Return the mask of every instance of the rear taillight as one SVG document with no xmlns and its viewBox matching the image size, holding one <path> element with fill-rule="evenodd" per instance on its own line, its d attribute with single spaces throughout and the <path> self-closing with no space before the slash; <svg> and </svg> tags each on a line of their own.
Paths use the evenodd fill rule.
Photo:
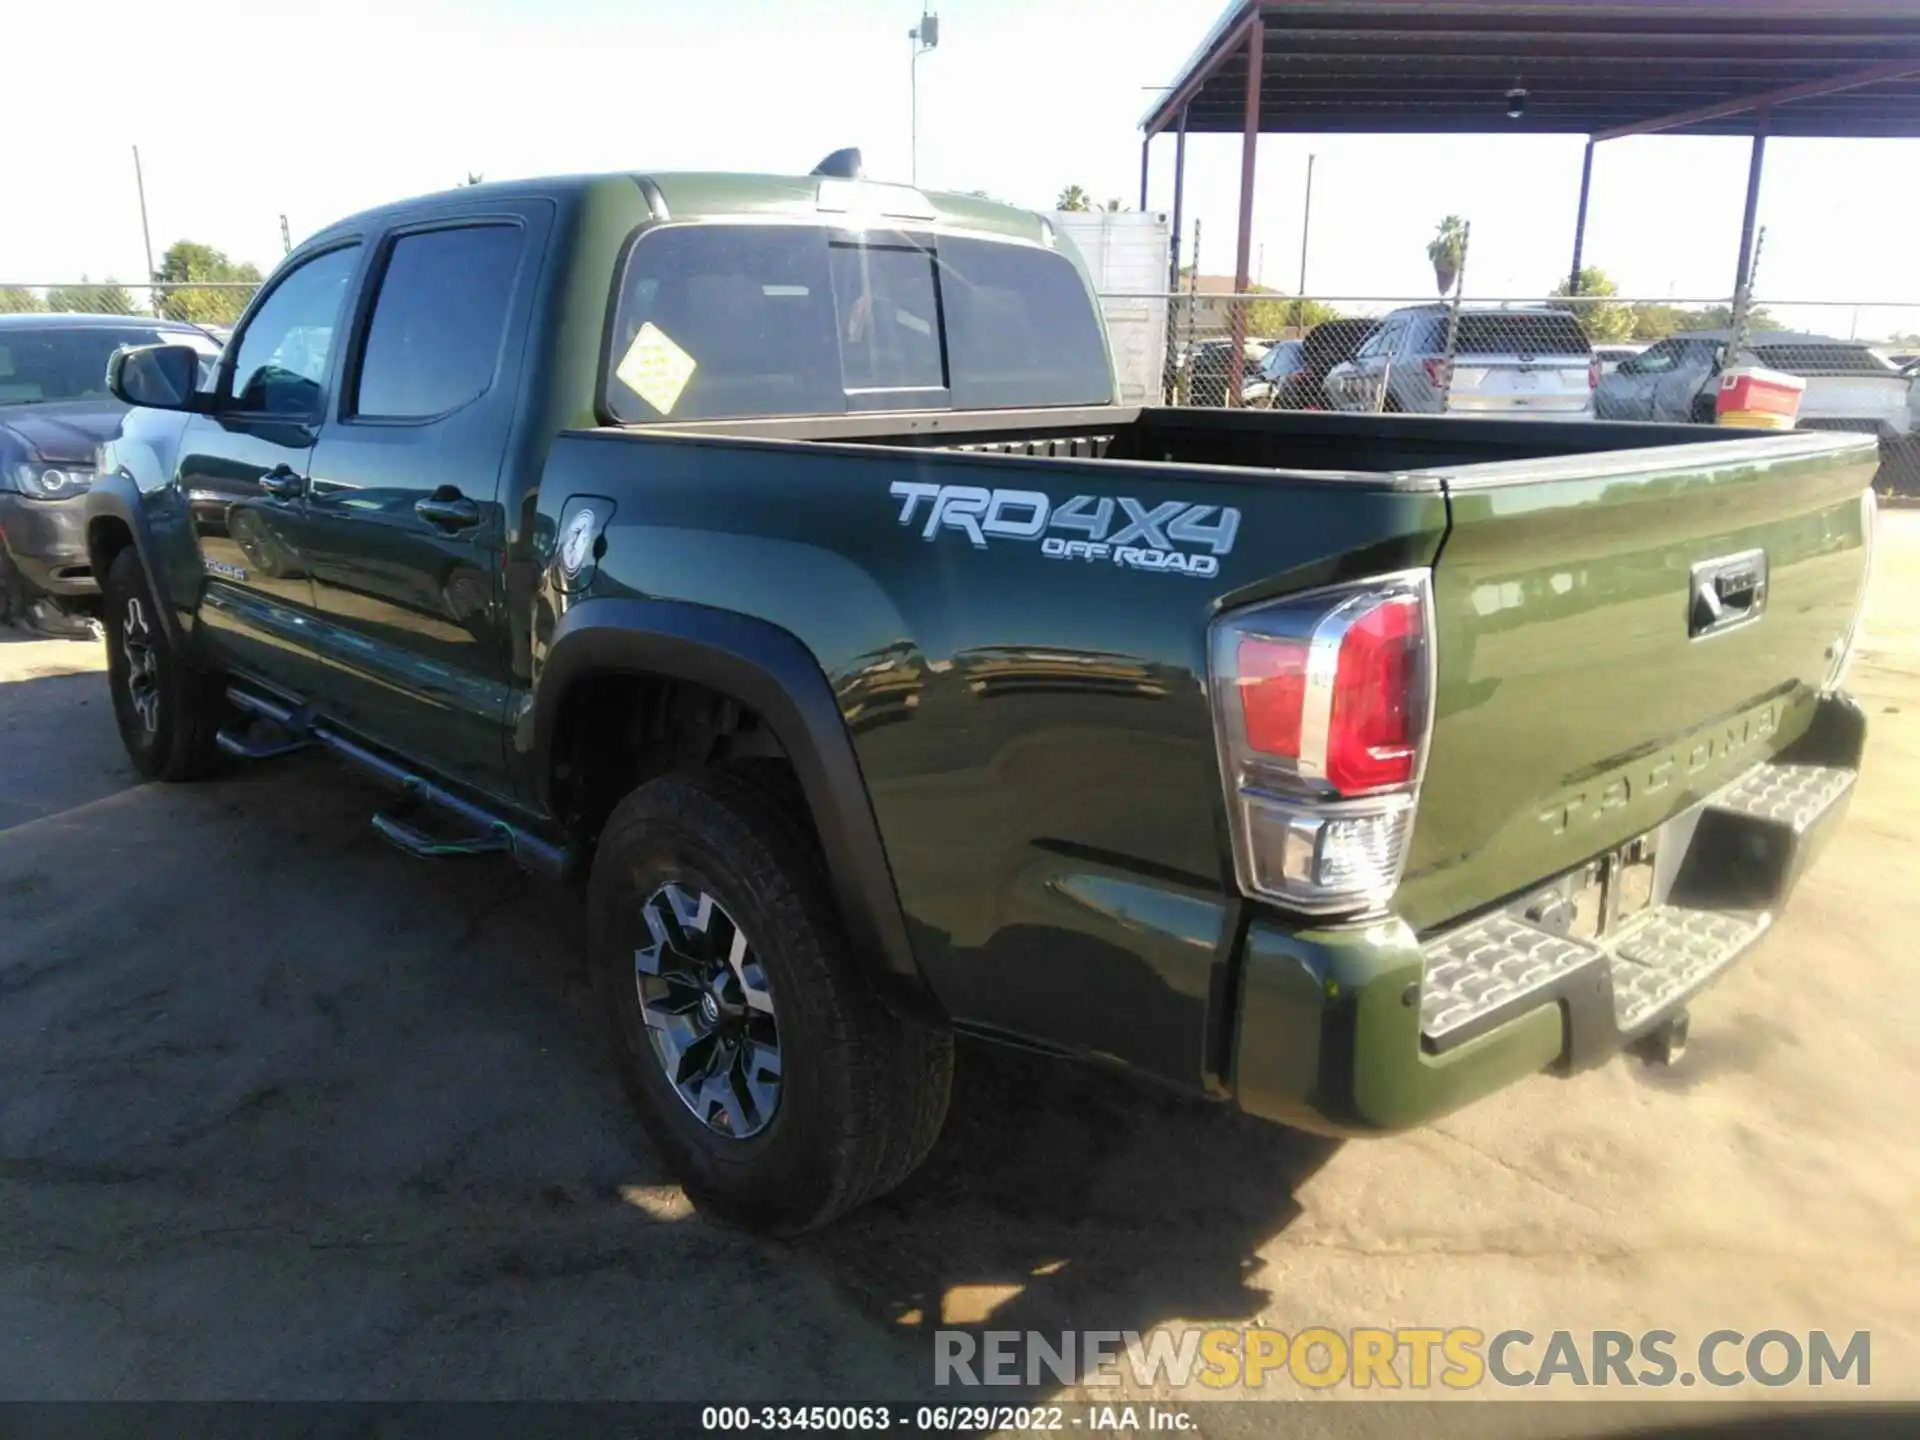
<svg viewBox="0 0 1920 1440">
<path fill-rule="evenodd" d="M 1590 359 L 1588 373 L 1590 389 L 1597 389 L 1602 377 L 1602 363 L 1600 358 L 1596 356 Z"/>
<path fill-rule="evenodd" d="M 1431 384 L 1437 389 L 1445 390 L 1450 387 L 1453 369 L 1452 361 L 1442 358 L 1426 358 L 1421 362 Z"/>
<path fill-rule="evenodd" d="M 1424 571 L 1292 598 L 1223 616 L 1214 623 L 1210 649 L 1212 692 L 1239 878 L 1246 892 L 1313 913 L 1359 912 L 1383 905 L 1397 885 L 1411 831 L 1431 707 L 1433 665 L 1430 584 Z"/>
</svg>

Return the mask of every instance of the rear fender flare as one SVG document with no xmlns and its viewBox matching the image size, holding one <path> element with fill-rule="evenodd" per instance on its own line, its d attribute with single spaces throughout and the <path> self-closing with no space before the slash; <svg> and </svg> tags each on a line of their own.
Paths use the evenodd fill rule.
<svg viewBox="0 0 1920 1440">
<path fill-rule="evenodd" d="M 552 747 L 565 695 L 575 682 L 596 674 L 648 674 L 695 683 L 732 697 L 758 714 L 770 728 L 795 769 L 820 840 L 853 953 L 890 1007 L 930 1022 L 945 1020 L 914 958 L 904 915 L 858 761 L 830 684 L 812 652 L 791 633 L 763 619 L 681 602 L 599 597 L 570 606 L 557 625 L 536 686 L 533 737 L 535 773 L 541 809 L 551 814 Z"/>
</svg>

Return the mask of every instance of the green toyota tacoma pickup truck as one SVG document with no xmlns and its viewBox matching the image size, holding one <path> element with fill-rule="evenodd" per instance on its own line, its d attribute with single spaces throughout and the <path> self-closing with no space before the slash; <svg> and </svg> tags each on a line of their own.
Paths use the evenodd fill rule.
<svg viewBox="0 0 1920 1440">
<path fill-rule="evenodd" d="M 418 857 L 493 852 L 584 881 L 593 970 L 641 1116 L 698 1201 L 739 1222 L 789 1231 L 823 1223 L 908 1176 L 942 1126 L 957 1031 L 1108 1061 L 1283 1123 L 1344 1135 L 1409 1127 L 1539 1070 L 1581 1068 L 1630 1044 L 1677 1045 L 1691 998 L 1762 936 L 1855 784 L 1865 724 L 1839 687 L 1858 626 L 1872 537 L 1872 439 L 1627 425 L 1122 408 L 1086 273 L 1043 218 L 973 198 L 874 184 L 836 163 L 810 176 L 622 175 L 477 186 L 362 213 L 291 253 L 242 318 L 209 389 L 195 388 L 196 351 L 155 346 L 116 353 L 110 385 L 133 406 L 86 505 L 119 727 L 141 773 L 167 781 L 319 744 L 389 779 L 399 794 L 378 830 Z"/>
</svg>

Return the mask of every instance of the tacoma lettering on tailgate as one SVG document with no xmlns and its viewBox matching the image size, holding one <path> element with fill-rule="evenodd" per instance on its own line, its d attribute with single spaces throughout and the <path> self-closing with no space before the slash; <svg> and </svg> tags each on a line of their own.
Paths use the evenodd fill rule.
<svg viewBox="0 0 1920 1440">
<path fill-rule="evenodd" d="M 1555 836 L 1587 823 L 1599 821 L 1638 797 L 1664 790 L 1678 778 L 1689 778 L 1722 766 L 1725 761 L 1767 739 L 1778 729 L 1778 705 L 1770 705 L 1729 722 L 1709 727 L 1679 746 L 1594 778 L 1581 789 L 1558 798 L 1539 812 L 1538 819 Z"/>
</svg>

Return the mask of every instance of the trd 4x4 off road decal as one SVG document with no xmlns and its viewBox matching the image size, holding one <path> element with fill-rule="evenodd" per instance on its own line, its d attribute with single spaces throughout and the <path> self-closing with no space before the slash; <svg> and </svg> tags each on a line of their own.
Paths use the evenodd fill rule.
<svg viewBox="0 0 1920 1440">
<path fill-rule="evenodd" d="M 1131 497 L 1076 496 L 1057 505 L 1043 492 L 901 481 L 892 484 L 889 492 L 903 503 L 897 520 L 905 527 L 922 522 L 921 539 L 932 542 L 943 528 L 961 532 L 975 548 L 986 549 L 993 540 L 1038 542 L 1045 558 L 1110 563 L 1133 569 L 1211 577 L 1218 575 L 1220 558 L 1232 550 L 1241 516 L 1237 508 L 1169 501 L 1151 507 Z"/>
</svg>

